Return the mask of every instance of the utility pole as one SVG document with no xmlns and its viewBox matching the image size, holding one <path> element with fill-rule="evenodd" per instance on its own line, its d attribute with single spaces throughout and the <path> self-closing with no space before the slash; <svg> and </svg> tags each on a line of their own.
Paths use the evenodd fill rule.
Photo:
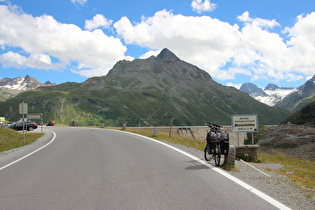
<svg viewBox="0 0 315 210">
<path fill-rule="evenodd" d="M 170 127 L 169 134 L 169 138 L 171 138 L 172 124 L 172 120 L 174 119 L 171 119 L 170 122 Z"/>
<path fill-rule="evenodd" d="M 22 103 L 23 120 L 22 122 L 23 124 L 22 123 L 23 129 L 23 145 L 25 145 L 25 120 L 24 119 L 25 115 L 24 117 L 25 112 L 24 101 Z"/>
</svg>

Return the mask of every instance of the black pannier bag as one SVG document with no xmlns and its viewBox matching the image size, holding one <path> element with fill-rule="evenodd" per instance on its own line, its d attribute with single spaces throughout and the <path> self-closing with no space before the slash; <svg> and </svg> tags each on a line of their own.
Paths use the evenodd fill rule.
<svg viewBox="0 0 315 210">
<path fill-rule="evenodd" d="M 214 132 L 208 132 L 207 134 L 207 138 L 206 139 L 208 143 L 211 142 L 215 142 L 216 140 L 216 133 Z"/>
<path fill-rule="evenodd" d="M 223 133 L 222 131 L 222 140 L 229 141 L 229 135 L 228 131 L 224 131 Z"/>
<path fill-rule="evenodd" d="M 207 133 L 207 135 L 206 139 L 209 146 L 208 149 L 209 151 L 208 152 L 209 154 L 213 154 L 215 153 L 216 141 L 216 133 L 211 131 Z"/>
<path fill-rule="evenodd" d="M 222 140 L 221 142 L 220 140 L 221 154 L 228 155 L 229 151 L 229 141 L 225 140 Z"/>
<path fill-rule="evenodd" d="M 208 142 L 209 147 L 208 148 L 209 151 L 207 152 L 210 154 L 214 154 L 215 153 L 216 143 L 217 142 Z"/>
</svg>

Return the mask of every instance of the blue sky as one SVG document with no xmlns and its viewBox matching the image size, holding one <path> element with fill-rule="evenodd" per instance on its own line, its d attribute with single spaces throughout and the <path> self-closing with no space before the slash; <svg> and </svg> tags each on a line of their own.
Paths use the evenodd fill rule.
<svg viewBox="0 0 315 210">
<path fill-rule="evenodd" d="M 297 87 L 303 84 L 315 74 L 315 0 L 266 0 L 262 1 L 242 0 L 161 0 L 157 1 L 143 0 L 49 0 L 42 1 L 34 0 L 0 0 L 0 78 L 24 76 L 28 74 L 43 83 L 48 80 L 58 84 L 66 82 L 82 82 L 90 77 L 106 75 L 116 62 L 123 59 L 131 60 L 156 55 L 165 47 L 172 51 L 180 58 L 208 72 L 214 80 L 222 84 L 238 86 L 243 83 L 251 82 L 263 88 L 270 83 L 276 84 L 281 87 Z"/>
</svg>

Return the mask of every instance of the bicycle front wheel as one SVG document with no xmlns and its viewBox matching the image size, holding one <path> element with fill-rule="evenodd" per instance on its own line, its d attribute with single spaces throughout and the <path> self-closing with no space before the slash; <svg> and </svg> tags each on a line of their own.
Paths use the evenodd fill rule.
<svg viewBox="0 0 315 210">
<path fill-rule="evenodd" d="M 221 149 L 219 144 L 217 145 L 216 146 L 214 157 L 215 163 L 216 166 L 220 166 L 221 154 Z"/>
<path fill-rule="evenodd" d="M 204 157 L 206 161 L 210 161 L 211 159 L 210 155 L 211 156 L 209 153 L 209 146 L 208 142 L 204 150 Z"/>
</svg>

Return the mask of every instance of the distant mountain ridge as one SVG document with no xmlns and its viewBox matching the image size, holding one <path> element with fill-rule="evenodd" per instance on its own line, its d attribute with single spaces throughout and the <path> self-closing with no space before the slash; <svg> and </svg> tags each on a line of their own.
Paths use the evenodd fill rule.
<svg viewBox="0 0 315 210">
<path fill-rule="evenodd" d="M 252 83 L 244 83 L 240 88 L 240 90 L 246 92 L 252 97 L 261 102 L 270 106 L 274 106 L 282 100 L 288 95 L 293 92 L 298 90 L 295 88 L 285 87 L 281 87 L 281 88 L 274 84 L 269 84 L 263 89 Z"/>
<path fill-rule="evenodd" d="M 106 76 L 90 78 L 82 83 L 68 83 L 47 87 L 40 87 L 35 90 L 26 91 L 0 104 L 0 115 L 12 120 L 19 117 L 16 111 L 19 101 L 26 101 L 30 113 L 43 113 L 47 120 L 55 120 L 59 123 L 67 124 L 72 121 L 94 122 L 100 122 L 106 124 L 120 123 L 158 125 L 169 125 L 171 120 L 174 125 L 203 125 L 207 122 L 214 122 L 225 124 L 231 124 L 231 115 L 240 114 L 258 114 L 260 124 L 276 124 L 285 119 L 290 114 L 286 110 L 267 106 L 254 99 L 247 94 L 232 87 L 224 86 L 214 81 L 208 73 L 194 65 L 187 63 L 165 48 L 156 56 L 152 56 L 146 59 L 136 59 L 132 61 L 123 60 L 116 63 Z"/>
<path fill-rule="evenodd" d="M 10 78 L 6 78 L 0 79 L 0 102 L 1 100 L 3 101 L 9 98 L 13 97 L 19 93 L 27 90 L 31 90 L 41 86 L 52 86 L 57 84 L 53 83 L 52 85 L 52 83 L 48 81 L 44 84 L 42 84 L 39 82 L 34 78 L 29 75 L 25 77 Z"/>
<path fill-rule="evenodd" d="M 57 85 L 52 83 L 48 81 L 44 84 L 42 84 L 39 82 L 34 78 L 29 75 L 25 76 L 27 77 L 19 77 L 11 79 L 12 78 L 4 78 L 0 80 L 0 90 L 6 90 L 4 89 L 15 90 L 28 90 L 35 89 L 40 86 L 53 85 Z"/>
<path fill-rule="evenodd" d="M 263 89 L 251 83 L 244 83 L 240 88 L 240 90 L 248 93 L 252 97 L 261 102 L 271 106 L 279 107 L 290 110 L 292 113 L 297 111 L 309 103 L 315 100 L 315 75 L 304 84 L 297 88 L 287 87 L 281 87 L 281 88 L 274 84 L 269 84 Z"/>
<path fill-rule="evenodd" d="M 270 82 L 265 88 L 264 90 L 266 91 L 267 90 L 275 90 L 279 89 L 286 90 L 291 90 L 296 88 L 290 87 L 278 87 L 278 86 L 274 84 L 270 84 Z"/>
</svg>

